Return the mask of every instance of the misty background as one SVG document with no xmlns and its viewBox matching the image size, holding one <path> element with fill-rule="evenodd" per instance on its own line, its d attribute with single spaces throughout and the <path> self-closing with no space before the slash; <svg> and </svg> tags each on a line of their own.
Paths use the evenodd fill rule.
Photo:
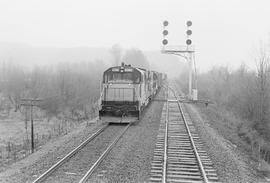
<svg viewBox="0 0 270 183">
<path fill-rule="evenodd" d="M 196 50 L 196 62 L 199 71 L 206 71 L 217 65 L 228 66 L 233 69 L 244 63 L 251 69 L 255 69 L 255 63 L 253 57 L 254 51 L 262 42 L 269 50 L 270 25 L 267 19 L 270 15 L 269 8 L 269 2 L 265 0 L 256 1 L 252 0 L 231 0 L 221 1 L 207 0 L 203 1 L 195 0 L 188 1 L 180 0 L 173 0 L 165 1 L 159 0 L 139 1 L 125 0 L 108 1 L 102 0 L 98 1 L 48 0 L 44 1 L 27 0 L 23 1 L 15 0 L 1 0 L 0 5 L 0 61 L 17 63 L 28 66 L 50 64 L 58 62 L 63 62 L 93 61 L 100 58 L 106 63 L 111 61 L 109 50 L 113 45 L 118 44 L 124 49 L 130 49 L 134 48 L 141 49 L 145 54 L 151 66 L 158 70 L 166 72 L 174 78 L 182 67 L 176 60 L 186 61 L 180 58 L 160 54 L 162 35 L 162 20 L 169 20 L 168 28 L 169 34 L 168 40 L 170 45 L 185 45 L 186 20 L 193 20 L 192 28 L 193 33 L 191 38 Z"/>
</svg>

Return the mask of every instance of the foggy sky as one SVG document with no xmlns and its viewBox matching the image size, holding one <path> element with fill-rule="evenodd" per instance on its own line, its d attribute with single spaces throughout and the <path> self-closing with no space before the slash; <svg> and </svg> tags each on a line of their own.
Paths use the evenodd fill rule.
<svg viewBox="0 0 270 183">
<path fill-rule="evenodd" d="M 185 23 L 188 19 L 193 21 L 192 31 L 193 31 L 192 39 L 196 49 L 196 61 L 200 71 L 215 65 L 227 65 L 233 67 L 239 65 L 242 61 L 252 67 L 254 63 L 250 56 L 254 54 L 253 49 L 259 46 L 260 41 L 268 42 L 270 35 L 270 21 L 268 20 L 270 16 L 270 2 L 266 0 L 176 0 L 107 0 L 35 0 L 0 0 L 0 42 L 11 42 L 27 44 L 40 47 L 76 47 L 80 46 L 95 47 L 110 47 L 114 44 L 117 43 L 126 48 L 135 47 L 145 50 L 159 50 L 161 47 L 162 35 L 162 20 L 169 20 L 169 44 L 179 45 L 185 44 L 185 34 L 186 28 Z"/>
</svg>

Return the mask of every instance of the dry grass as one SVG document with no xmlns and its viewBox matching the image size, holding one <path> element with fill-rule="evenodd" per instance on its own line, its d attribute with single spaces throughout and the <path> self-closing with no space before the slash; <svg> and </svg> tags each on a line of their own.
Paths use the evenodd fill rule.
<svg viewBox="0 0 270 183">
<path fill-rule="evenodd" d="M 243 123 L 249 123 L 246 121 L 244 121 L 236 117 L 230 112 L 215 105 L 210 105 L 206 108 L 205 105 L 198 105 L 198 107 L 211 126 L 212 127 L 218 131 L 223 137 L 232 143 L 238 146 L 241 145 L 246 146 L 246 142 L 243 141 L 238 135 L 239 128 L 241 127 Z"/>
<path fill-rule="evenodd" d="M 266 163 L 270 161 L 270 147 L 269 142 L 264 140 L 253 128 L 251 121 L 243 120 L 235 116 L 233 113 L 215 105 L 211 105 L 207 107 L 203 105 L 198 105 L 199 110 L 200 110 L 204 117 L 214 129 L 232 144 L 254 161 L 256 161 L 258 165 L 258 173 L 265 175 L 270 175 L 270 166 Z"/>
<path fill-rule="evenodd" d="M 27 124 L 27 130 L 26 127 L 25 122 L 19 119 L 7 119 L 5 120 L 0 120 L 0 163 L 1 167 L 0 171 L 4 169 L 4 167 L 25 157 L 31 153 L 30 139 L 31 139 L 30 133 L 31 128 L 29 120 Z M 35 148 L 38 149 L 44 144 L 50 140 L 55 138 L 66 134 L 76 128 L 79 123 L 75 121 L 59 120 L 54 118 L 49 121 L 45 119 L 34 120 L 34 128 Z"/>
</svg>

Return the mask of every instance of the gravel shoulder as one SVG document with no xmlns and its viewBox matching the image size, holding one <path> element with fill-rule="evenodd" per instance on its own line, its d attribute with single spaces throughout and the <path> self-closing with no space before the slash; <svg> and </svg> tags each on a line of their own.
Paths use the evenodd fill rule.
<svg viewBox="0 0 270 183">
<path fill-rule="evenodd" d="M 199 109 L 196 105 L 190 104 L 185 104 L 186 109 L 189 113 L 192 120 L 197 129 L 199 134 L 205 143 L 208 150 L 208 153 L 212 160 L 217 170 L 218 175 L 221 182 L 235 183 L 242 182 L 244 183 L 249 182 L 263 182 L 258 177 L 255 168 L 256 165 L 254 161 L 248 157 L 245 153 L 241 151 L 241 148 L 238 148 L 237 145 L 233 144 L 218 132 L 218 130 L 214 128 L 216 127 L 211 125 L 211 116 L 207 116 L 205 113 L 201 113 Z M 235 134 L 224 134 L 228 136 Z"/>
<path fill-rule="evenodd" d="M 88 126 L 86 122 L 81 124 L 68 134 L 60 137 L 56 139 L 50 141 L 43 146 L 38 148 L 39 150 L 25 158 L 11 165 L 4 171 L 0 173 L 0 182 L 10 182 L 14 183 L 27 182 L 31 182 L 62 158 L 73 149 L 76 147 L 99 128 L 104 124 L 96 123 L 96 118 L 95 120 L 88 122 Z"/>
</svg>

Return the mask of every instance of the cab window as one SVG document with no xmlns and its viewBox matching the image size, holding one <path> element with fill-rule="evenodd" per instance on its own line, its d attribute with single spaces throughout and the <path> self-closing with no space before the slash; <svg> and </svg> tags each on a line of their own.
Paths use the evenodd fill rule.
<svg viewBox="0 0 270 183">
<path fill-rule="evenodd" d="M 125 82 L 140 83 L 140 73 L 136 72 L 108 72 L 104 74 L 104 83 L 113 82 Z"/>
</svg>

